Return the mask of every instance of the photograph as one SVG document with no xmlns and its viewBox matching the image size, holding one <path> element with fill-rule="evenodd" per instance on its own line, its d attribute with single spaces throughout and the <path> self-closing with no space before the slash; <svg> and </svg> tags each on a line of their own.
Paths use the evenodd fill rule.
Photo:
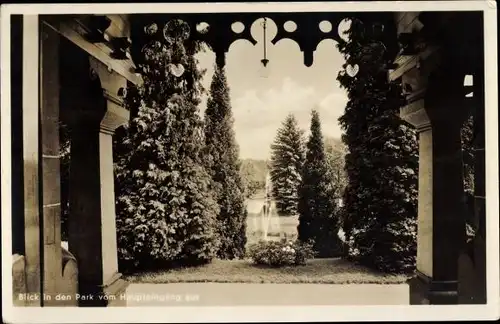
<svg viewBox="0 0 500 324">
<path fill-rule="evenodd" d="M 199 322 L 382 320 L 425 320 L 452 319 L 496 319 L 500 318 L 498 183 L 498 100 L 496 4 L 490 1 L 370 1 L 366 2 L 304 2 L 52 4 L 8 4 L 1 7 L 2 258 L 4 322 L 11 323 L 134 321 Z"/>
</svg>

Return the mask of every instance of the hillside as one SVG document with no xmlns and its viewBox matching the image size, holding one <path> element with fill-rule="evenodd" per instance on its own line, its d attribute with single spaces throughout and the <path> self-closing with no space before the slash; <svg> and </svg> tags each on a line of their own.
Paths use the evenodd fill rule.
<svg viewBox="0 0 500 324">
<path fill-rule="evenodd" d="M 241 159 L 241 173 L 247 192 L 247 197 L 253 196 L 258 191 L 264 190 L 265 185 L 265 181 L 268 170 L 267 161 L 263 160 L 251 159 Z"/>
<path fill-rule="evenodd" d="M 346 151 L 346 147 L 345 145 L 340 138 L 326 137 L 324 140 L 325 147 L 327 150 L 331 150 L 340 152 L 344 152 Z"/>
</svg>

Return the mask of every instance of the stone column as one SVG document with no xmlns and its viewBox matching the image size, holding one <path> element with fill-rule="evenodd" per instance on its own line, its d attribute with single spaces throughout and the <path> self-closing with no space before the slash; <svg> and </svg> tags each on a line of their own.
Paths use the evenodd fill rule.
<svg viewBox="0 0 500 324">
<path fill-rule="evenodd" d="M 57 305 L 55 296 L 60 293 L 58 285 L 62 278 L 61 230 L 60 220 L 61 208 L 60 181 L 59 136 L 59 35 L 42 23 L 41 28 L 41 35 L 40 72 L 41 76 L 40 89 L 41 124 L 42 174 L 43 193 L 42 197 L 43 219 L 43 257 L 44 271 L 43 290 L 45 295 L 52 298 L 44 298 L 44 306 Z"/>
<path fill-rule="evenodd" d="M 433 209 L 433 136 L 430 120 L 423 106 L 425 101 L 421 99 L 401 109 L 401 117 L 407 121 L 415 127 L 418 133 L 419 149 L 418 189 L 418 219 L 417 226 L 418 230 L 417 243 L 417 268 L 420 273 L 431 278 L 433 274 L 433 264 L 432 251 L 433 241 L 432 237 Z"/>
<path fill-rule="evenodd" d="M 40 241 L 40 199 L 39 195 L 40 187 L 39 165 L 40 161 L 39 140 L 39 119 L 38 82 L 37 73 L 39 66 L 38 46 L 39 42 L 39 20 L 37 15 L 23 15 L 23 49 L 22 108 L 23 128 L 24 192 L 25 258 L 26 292 L 32 295 L 42 293 L 42 275 L 43 269 L 41 264 Z M 42 306 L 41 300 L 28 300 L 27 304 L 33 306 Z"/>
<path fill-rule="evenodd" d="M 437 66 L 434 71 L 416 72 L 417 66 L 403 76 L 403 83 L 408 75 L 413 89 L 418 89 L 418 99 L 401 109 L 401 117 L 416 127 L 419 132 L 419 179 L 418 226 L 417 276 L 410 281 L 411 304 L 456 304 L 458 300 L 458 262 L 460 253 L 465 243 L 465 230 L 462 151 L 460 130 L 468 111 L 464 104 L 459 79 L 460 72 L 454 73 L 446 66 Z M 419 75 L 425 85 L 418 84 Z"/>
<path fill-rule="evenodd" d="M 432 163 L 433 159 L 433 144 L 432 129 L 429 118 L 423 106 L 424 103 L 422 99 L 401 109 L 401 117 L 407 121 L 415 127 L 418 133 L 419 151 L 418 190 L 417 243 L 417 259 L 416 264 L 417 272 L 417 276 L 410 281 L 410 304 L 429 304 L 429 300 L 425 290 L 424 285 L 428 283 L 428 278 L 432 278 L 433 274 L 433 229 L 432 225 L 433 221 L 433 167 Z"/>
<path fill-rule="evenodd" d="M 120 88 L 126 88 L 126 79 L 109 70 L 101 63 L 90 57 L 90 75 L 97 78 L 93 84 L 99 84 L 101 91 L 91 93 L 95 96 L 85 103 L 91 106 L 74 116 L 76 120 L 72 128 L 70 179 L 69 249 L 75 256 L 78 262 L 79 278 L 79 291 L 82 296 L 90 296 L 88 300 L 80 300 L 80 306 L 103 306 L 108 304 L 108 300 L 102 300 L 98 297 L 104 294 L 117 296 L 125 291 L 126 284 L 118 272 L 115 209 L 112 144 L 112 136 L 116 128 L 128 121 L 129 113 L 123 106 L 122 101 L 118 96 Z"/>
<path fill-rule="evenodd" d="M 449 122 L 436 122 L 433 126 L 433 220 L 432 224 L 433 230 L 433 271 L 429 295 L 430 304 L 458 304 L 458 262 L 460 254 L 465 244 L 465 207 L 463 181 L 463 170 L 460 128 L 461 124 L 450 114 Z"/>
<path fill-rule="evenodd" d="M 483 73 L 484 69 L 480 69 L 475 73 L 474 84 L 473 103 L 475 112 L 473 121 L 474 135 L 473 147 L 474 149 L 474 219 L 476 230 L 475 236 L 473 242 L 473 260 L 476 279 L 473 283 L 475 287 L 473 299 L 475 303 L 486 303 L 487 286 L 486 273 L 486 183 L 485 136 L 485 112 L 484 75 Z"/>
<path fill-rule="evenodd" d="M 474 260 L 478 276 L 478 290 L 477 299 L 479 303 L 486 303 L 487 286 L 486 273 L 486 254 L 487 250 L 486 245 L 486 181 L 485 177 L 486 173 L 485 166 L 486 166 L 485 153 L 485 125 L 484 98 L 481 97 L 480 103 L 477 108 L 477 113 L 474 122 L 475 135 L 474 150 L 475 157 L 474 180 L 474 198 L 475 218 L 478 228 L 474 242 Z M 477 95 L 484 97 L 484 91 Z"/>
</svg>

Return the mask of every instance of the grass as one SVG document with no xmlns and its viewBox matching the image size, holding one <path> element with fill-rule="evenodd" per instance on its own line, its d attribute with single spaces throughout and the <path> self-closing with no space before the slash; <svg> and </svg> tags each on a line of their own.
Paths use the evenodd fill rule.
<svg viewBox="0 0 500 324">
<path fill-rule="evenodd" d="M 318 259 L 310 260 L 305 266 L 294 266 L 279 268 L 272 268 L 254 265 L 250 260 L 215 260 L 211 263 L 204 266 L 153 272 L 147 272 L 126 276 L 128 281 L 136 283 L 177 283 L 200 282 L 231 283 L 312 283 L 335 284 L 395 284 L 405 282 L 408 277 L 401 275 L 392 275 L 379 273 L 339 258 L 333 259 Z M 297 234 L 298 217 L 293 215 L 288 217 L 279 217 L 279 231 L 275 227 L 268 232 L 269 239 L 277 240 L 284 234 L 290 239 L 296 238 Z M 250 211 L 247 220 L 247 244 L 256 243 L 262 238 L 260 216 L 258 212 Z M 260 210 L 262 202 L 254 198 L 254 207 L 256 211 Z"/>
<path fill-rule="evenodd" d="M 163 271 L 142 273 L 127 276 L 127 280 L 134 283 L 176 283 L 199 282 L 234 283 L 311 283 L 334 284 L 396 284 L 405 282 L 408 278 L 403 275 L 393 275 L 378 273 L 339 258 L 333 259 L 318 259 L 310 260 L 307 265 L 301 266 L 277 268 L 271 268 L 254 265 L 248 260 L 215 260 L 211 263 L 204 266 Z"/>
</svg>

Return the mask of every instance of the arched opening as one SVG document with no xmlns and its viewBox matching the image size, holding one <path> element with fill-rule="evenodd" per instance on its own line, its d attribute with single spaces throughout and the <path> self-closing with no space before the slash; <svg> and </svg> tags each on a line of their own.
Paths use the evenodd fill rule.
<svg viewBox="0 0 500 324">
<path fill-rule="evenodd" d="M 236 142 L 239 146 L 240 158 L 259 162 L 265 170 L 258 181 L 264 198 L 256 198 L 266 200 L 270 194 L 265 189 L 270 187 L 266 181 L 271 173 L 269 163 L 273 159 L 275 138 L 285 120 L 295 124 L 304 141 L 313 134 L 311 127 L 311 111 L 315 111 L 322 124 L 323 146 L 329 146 L 331 168 L 339 169 L 332 173 L 339 177 L 343 172 L 343 166 L 333 165 L 344 157 L 335 156 L 345 154 L 341 139 L 342 133 L 338 120 L 346 105 L 347 99 L 346 93 L 337 86 L 337 79 L 348 55 L 342 56 L 338 51 L 334 41 L 345 42 L 338 32 L 346 29 L 345 15 L 319 15 L 309 19 L 298 14 L 259 13 L 246 16 L 228 16 L 216 23 L 207 17 L 198 17 L 192 21 L 206 21 L 211 27 L 204 35 L 194 34 L 186 37 L 190 30 L 177 23 L 179 30 L 168 28 L 168 23 L 182 18 L 187 26 L 192 26 L 188 16 L 171 17 L 165 21 L 164 38 L 171 44 L 180 44 L 189 38 L 206 44 L 211 50 L 197 54 L 197 60 L 207 72 L 202 81 L 205 89 L 210 89 L 202 101 L 201 116 L 207 118 L 206 113 L 213 104 L 213 97 L 220 93 L 214 89 L 214 78 L 220 78 L 222 69 L 230 89 L 227 94 L 232 106 Z M 362 72 L 368 74 L 360 68 L 371 57 L 363 56 L 347 63 L 346 74 L 353 78 Z M 295 223 L 288 224 L 291 231 L 287 237 L 297 236 L 298 217 L 296 211 L 287 214 L 281 210 L 281 216 L 289 220 L 295 218 Z M 272 67 L 272 73 L 263 81 L 259 75 L 260 62 L 265 67 Z M 335 193 L 334 208 L 340 208 L 343 204 L 340 191 Z M 383 47 L 378 56 L 370 53 L 378 61 L 385 60 L 387 47 Z M 250 231 L 253 223 L 262 226 L 262 222 L 256 220 L 246 223 Z M 365 27 L 370 29 L 373 23 L 368 21 Z M 332 61 L 332 52 L 338 52 L 333 56 L 337 61 Z M 384 73 L 385 65 L 377 72 Z M 253 232 L 264 232 L 261 228 Z M 314 32 L 307 32 L 314 26 Z M 270 208 L 265 208 L 265 214 Z M 322 151 L 321 155 L 328 154 Z"/>
<path fill-rule="evenodd" d="M 423 44 L 411 44 L 416 39 L 410 35 L 404 35 L 399 38 L 402 43 L 396 63 L 389 69 L 391 54 L 395 50 L 390 43 L 369 37 L 350 36 L 358 42 L 372 40 L 359 48 L 359 53 L 339 48 L 344 55 L 337 55 L 345 73 L 338 73 L 338 77 L 348 89 L 350 97 L 346 98 L 345 93 L 330 93 L 324 96 L 322 91 L 326 91 L 336 82 L 331 80 L 336 77 L 338 71 L 328 72 L 331 67 L 324 64 L 334 61 L 330 52 L 327 59 L 323 52 L 327 47 L 332 48 L 328 43 L 332 39 L 341 41 L 341 36 L 336 28 L 345 16 L 317 14 L 308 24 L 306 18 L 293 14 L 264 13 L 245 15 L 218 16 L 220 23 L 215 22 L 209 15 L 190 16 L 189 14 L 169 15 L 154 20 L 149 15 L 148 24 L 139 23 L 140 28 L 132 28 L 135 34 L 134 41 L 140 39 L 131 51 L 135 52 L 138 70 L 136 72 L 143 73 L 149 86 L 141 89 L 141 95 L 150 95 L 156 91 L 154 100 L 149 100 L 148 104 L 141 103 L 140 108 L 144 108 L 137 115 L 152 114 L 142 121 L 134 121 L 136 127 L 142 131 L 154 129 L 154 137 L 135 141 L 124 155 L 127 157 L 136 156 L 135 162 L 141 170 L 135 170 L 123 179 L 147 179 L 147 182 L 131 181 L 127 183 L 140 192 L 138 212 L 133 214 L 133 217 L 120 220 L 139 232 L 131 234 L 147 244 L 155 244 L 160 253 L 171 253 L 166 256 L 174 258 L 176 262 L 184 261 L 183 256 L 196 250 L 198 242 L 192 244 L 192 240 L 183 241 L 176 248 L 160 249 L 165 246 L 159 243 L 165 237 L 175 238 L 182 236 L 185 225 L 173 228 L 172 224 L 187 213 L 202 213 L 201 208 L 186 208 L 186 201 L 197 199 L 209 192 L 208 171 L 205 173 L 199 171 L 209 166 L 204 166 L 224 159 L 224 154 L 213 155 L 205 161 L 202 156 L 204 151 L 195 149 L 196 153 L 188 156 L 187 152 L 194 147 L 201 148 L 208 135 L 204 133 L 198 110 L 200 105 L 226 109 L 229 104 L 235 113 L 213 123 L 215 125 L 232 120 L 239 125 L 236 130 L 247 127 L 258 131 L 246 132 L 246 140 L 234 136 L 240 144 L 245 141 L 247 144 L 241 146 L 241 157 L 244 151 L 248 152 L 274 151 L 274 140 L 270 134 L 280 135 L 277 129 L 285 125 L 306 129 L 310 126 L 310 132 L 304 131 L 311 139 L 313 134 L 318 134 L 318 124 L 326 124 L 339 118 L 332 113 L 332 107 L 341 107 L 346 111 L 356 105 L 353 115 L 367 115 L 351 124 L 362 136 L 350 136 L 353 142 L 365 135 L 366 141 L 357 146 L 365 148 L 374 141 L 379 146 L 371 150 L 359 151 L 357 156 L 351 152 L 351 158 L 357 159 L 363 163 L 358 163 L 359 168 L 351 168 L 349 171 L 352 173 L 364 174 L 360 177 L 371 183 L 373 188 L 382 189 L 384 200 L 391 190 L 399 191 L 407 179 L 414 176 L 408 169 L 395 166 L 386 169 L 379 150 L 390 149 L 396 156 L 405 150 L 410 150 L 396 142 L 401 134 L 407 131 L 406 123 L 399 130 L 392 129 L 392 123 L 380 125 L 376 117 L 397 116 L 397 108 L 402 106 L 401 115 L 416 127 L 421 141 L 419 171 L 425 178 L 418 186 L 428 186 L 422 190 L 419 188 L 419 201 L 443 212 L 434 213 L 435 218 L 429 218 L 426 210 L 419 214 L 419 221 L 433 230 L 423 234 L 413 235 L 404 222 L 399 229 L 399 233 L 410 233 L 413 239 L 417 236 L 426 243 L 432 242 L 433 248 L 423 254 L 425 258 L 420 260 L 419 267 L 425 273 L 419 275 L 429 277 L 430 282 L 437 281 L 431 277 L 437 273 L 445 279 L 446 296 L 452 296 L 445 301 L 453 304 L 458 283 L 457 269 L 449 269 L 448 265 L 455 262 L 455 257 L 462 252 L 457 248 L 437 239 L 449 230 L 455 230 L 456 237 L 452 235 L 450 238 L 458 247 L 462 242 L 457 239 L 462 234 L 456 215 L 460 213 L 462 184 L 455 186 L 449 184 L 457 184 L 461 178 L 460 162 L 456 153 L 459 152 L 457 126 L 462 120 L 458 120 L 465 115 L 467 104 L 478 104 L 477 115 L 481 116 L 481 73 L 477 73 L 477 66 L 467 61 L 470 65 L 454 74 L 454 78 L 451 87 L 445 78 L 433 83 L 433 94 L 445 93 L 435 101 L 427 99 L 423 94 L 429 94 L 429 89 L 425 89 L 427 72 L 432 71 L 433 61 L 427 56 L 421 62 L 416 59 Z M 97 252 L 98 257 L 94 259 L 96 253 L 79 257 L 84 260 L 91 260 L 82 266 L 92 278 L 92 286 L 102 286 L 103 277 L 94 271 L 96 269 L 109 275 L 114 271 L 113 266 L 103 260 L 105 256 L 113 257 L 114 252 L 107 249 L 102 235 L 104 232 L 101 227 L 113 228 L 111 219 L 104 216 L 114 214 L 112 200 L 105 194 L 112 192 L 110 184 L 113 180 L 109 175 L 113 174 L 112 160 L 106 152 L 110 152 L 110 140 L 115 126 L 128 115 L 123 107 L 125 104 L 119 99 L 126 94 L 123 90 L 125 86 L 113 89 L 113 83 L 107 78 L 117 77 L 116 69 L 130 77 L 122 68 L 128 63 L 118 64 L 113 60 L 126 60 L 123 56 L 110 55 L 110 61 L 114 63 L 107 66 L 96 59 L 91 59 L 94 71 L 98 71 L 100 83 L 96 82 L 85 85 L 89 88 L 79 87 L 77 83 L 65 94 L 67 101 L 77 101 L 72 107 L 80 108 L 82 106 L 77 124 L 87 123 L 93 137 L 85 137 L 80 134 L 79 147 L 89 152 L 88 156 L 79 155 L 80 183 L 91 184 L 74 187 L 84 194 L 73 199 L 87 199 L 90 203 L 80 205 L 81 228 L 74 228 L 74 232 L 79 235 L 85 233 L 87 247 L 83 248 L 82 240 L 73 239 L 85 255 L 87 251 Z M 287 59 L 276 59 L 268 57 L 277 69 L 264 83 L 257 75 L 244 73 L 255 70 L 250 63 L 254 62 L 259 65 L 260 55 L 249 55 L 254 48 L 257 54 L 262 48 L 258 38 L 260 31 L 265 32 L 255 23 L 267 16 L 269 37 L 261 40 L 273 50 L 272 55 Z M 198 63 L 191 54 L 197 51 L 196 46 L 189 47 L 188 40 L 195 40 L 210 46 L 212 52 L 204 62 L 207 66 L 214 66 L 214 60 L 218 69 L 225 68 L 225 79 L 222 73 L 212 73 L 208 80 L 202 80 L 202 72 L 197 70 Z M 369 218 L 378 213 L 386 216 L 397 201 L 416 203 L 417 200 L 401 196 L 391 201 L 391 204 L 379 204 L 379 199 L 369 199 L 362 214 L 367 215 L 370 222 L 364 224 L 377 223 L 377 219 Z M 186 184 L 187 190 L 198 190 L 198 195 L 194 198 L 191 196 L 186 200 L 185 195 L 170 194 L 172 199 L 155 203 L 157 191 L 153 184 L 157 180 L 162 181 L 168 178 L 168 183 L 161 183 L 161 197 L 175 185 L 184 190 L 186 176 L 195 182 Z M 402 74 L 407 82 L 407 98 L 401 99 L 395 85 L 386 83 L 381 88 L 372 87 L 370 83 L 380 82 L 381 78 L 370 79 L 372 71 L 377 75 L 384 75 L 389 70 L 391 80 L 399 80 Z M 170 218 L 156 218 L 159 221 L 153 225 L 168 228 L 168 231 L 144 232 L 144 226 L 149 225 L 151 219 L 145 221 L 140 212 L 150 207 L 147 217 L 153 218 L 177 204 L 182 206 L 173 212 L 170 210 L 166 213 Z M 71 98 L 71 91 L 79 91 L 83 89 L 94 91 L 86 97 L 105 97 L 107 107 L 102 111 L 89 112 L 100 105 L 93 102 L 84 107 L 86 98 L 76 100 L 76 96 Z M 367 19 L 355 27 L 372 35 L 384 36 L 389 25 Z M 115 38 L 103 33 L 102 28 L 86 38 L 86 41 L 100 44 L 107 40 L 106 46 L 115 46 L 119 41 L 108 41 Z M 417 21 L 415 31 L 426 31 L 422 35 L 429 36 L 428 30 L 422 29 L 427 23 L 418 22 L 418 19 L 428 19 L 425 15 L 412 16 L 413 13 L 403 13 L 413 19 L 404 19 L 398 16 L 397 22 Z M 193 91 L 199 80 L 206 83 L 205 88 L 210 90 L 210 100 L 199 103 L 199 92 Z M 445 36 L 449 54 L 456 48 L 452 45 L 460 41 L 446 30 L 437 36 Z M 264 188 L 264 199 L 274 190 L 272 175 L 265 177 L 263 186 L 262 183 L 257 185 Z M 185 172 L 185 168 L 161 170 L 158 167 L 161 163 L 174 168 L 187 161 L 187 167 L 198 164 L 191 172 Z M 386 181 L 379 173 L 387 171 L 401 176 L 400 181 Z M 163 149 L 148 151 L 153 144 L 159 147 L 158 141 L 175 139 L 179 142 L 167 142 L 169 145 L 163 145 Z M 386 106 L 374 104 L 375 101 L 367 98 L 383 101 L 389 98 L 394 99 L 390 102 L 392 108 L 387 110 L 382 109 Z M 447 69 L 433 71 L 436 78 L 453 74 L 449 65 Z M 211 227 L 208 223 L 190 224 L 189 228 L 202 231 Z M 480 219 L 481 211 L 476 211 L 479 232 L 484 231 L 484 219 Z M 358 196 L 343 203 L 338 203 L 339 207 L 351 205 L 364 197 Z M 380 136 L 398 133 L 391 140 L 377 142 Z M 475 192 L 475 200 L 484 204 L 484 192 Z M 281 207 L 264 204 L 263 213 L 269 215 L 269 211 Z M 206 232 L 194 236 L 204 239 L 217 236 Z M 230 26 L 239 21 L 245 28 L 233 30 Z M 64 71 L 67 84 L 73 84 L 69 71 Z M 296 223 L 281 224 L 280 230 L 286 227 L 296 228 Z M 156 60 L 156 68 L 143 63 L 148 60 Z M 79 79 L 92 81 L 95 75 L 83 77 L 75 74 Z M 294 155 L 294 162 L 308 161 L 307 153 L 302 160 Z M 477 152 L 484 151 L 484 144 L 475 144 Z M 336 127 L 323 127 L 321 130 L 323 135 Z M 443 302 L 431 294 L 430 299 L 432 303 Z M 123 46 L 111 48 L 110 53 L 123 50 Z M 227 141 L 216 141 L 217 145 L 212 145 L 218 149 Z M 304 26 L 314 27 L 315 33 L 309 33 Z M 466 75 L 462 86 L 461 72 L 474 73 Z M 161 85 L 153 88 L 151 80 L 161 80 L 157 82 Z M 181 159 L 170 158 L 176 154 L 184 154 Z M 214 105 L 215 96 L 224 104 Z M 55 238 L 48 236 L 47 241 L 59 243 Z M 386 233 L 394 234 L 394 227 L 389 227 Z M 270 169 L 266 162 L 260 165 L 265 170 Z M 44 176 L 50 177 L 50 170 L 44 169 Z M 322 28 L 321 22 L 328 21 L 331 24 Z M 50 77 L 49 69 L 45 69 L 44 77 Z M 211 109 L 218 114 L 224 112 L 223 109 Z M 84 218 L 91 220 L 92 226 L 88 227 Z M 230 90 L 220 85 L 227 81 Z M 321 116 L 308 114 L 313 109 Z M 382 181 L 383 186 L 373 186 L 377 181 Z M 453 98 L 447 98 L 453 86 Z M 376 239 L 371 237 L 364 241 L 370 243 Z M 470 46 L 473 52 L 481 46 Z M 384 46 L 380 52 L 376 47 L 381 44 Z M 210 201 L 203 206 L 210 210 Z M 450 120 L 455 127 L 447 128 Z M 129 203 L 126 199 L 119 200 L 123 204 Z M 475 56 L 481 58 L 480 48 Z M 450 55 L 457 62 L 459 56 Z M 51 155 L 43 156 L 43 159 L 53 158 Z M 237 152 L 237 149 L 226 150 L 227 152 Z M 368 253 L 368 257 L 376 256 L 375 253 Z M 45 82 L 45 85 L 53 85 L 57 83 Z M 437 272 L 432 274 L 428 270 L 431 268 Z M 377 249 L 388 245 L 378 244 Z M 287 23 L 293 21 L 296 28 Z M 197 221 L 205 217 L 193 217 Z M 170 154 L 167 159 L 161 154 Z M 363 231 L 354 234 L 363 236 Z M 162 129 L 157 122 L 164 123 Z M 474 94 L 468 88 L 474 87 Z M 455 21 L 455 26 L 463 26 Z M 464 100 L 463 96 L 474 100 Z M 274 123 L 271 128 L 266 123 Z M 249 149 L 245 145 L 255 145 Z M 433 104 L 440 103 L 437 109 Z M 300 119 L 306 122 L 301 126 Z M 166 77 L 168 82 L 161 83 Z M 292 247 L 284 250 L 291 252 Z M 138 225 L 132 222 L 144 222 Z M 395 42 L 394 37 L 387 37 Z M 256 156 L 248 158 L 257 160 Z M 53 208 L 55 205 L 43 206 Z M 407 70 L 401 71 L 404 65 Z M 424 172 L 431 168 L 432 172 Z M 265 235 L 272 236 L 269 231 Z M 474 250 L 482 252 L 474 246 Z M 139 148 L 144 151 L 137 153 Z M 251 31 L 256 30 L 256 36 Z M 45 96 L 45 99 L 55 97 Z M 287 170 L 292 163 L 287 164 Z M 408 215 L 401 212 L 398 215 Z M 409 247 L 409 244 L 399 246 Z M 105 252 L 99 255 L 101 249 Z M 142 54 L 145 58 L 141 61 Z M 146 52 L 154 48 L 154 51 Z"/>
</svg>

